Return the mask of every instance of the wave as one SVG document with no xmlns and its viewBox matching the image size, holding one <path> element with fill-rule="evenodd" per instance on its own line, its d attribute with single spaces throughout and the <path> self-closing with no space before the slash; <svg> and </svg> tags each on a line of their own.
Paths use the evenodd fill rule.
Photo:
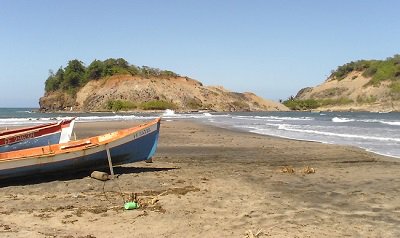
<svg viewBox="0 0 400 238">
<path fill-rule="evenodd" d="M 138 120 L 142 120 L 153 119 L 157 117 L 180 119 L 209 119 L 216 117 L 225 117 L 228 115 L 213 115 L 210 113 L 195 113 L 179 114 L 172 110 L 167 109 L 164 113 L 160 114 L 143 115 L 124 115 L 119 114 L 99 115 L 87 115 L 77 116 L 76 119 L 77 122 L 86 122 L 109 121 L 121 121 Z M 57 116 L 53 117 L 41 117 L 9 118 L 0 118 L 0 126 L 6 126 L 10 125 L 15 126 L 23 125 L 40 124 L 46 123 L 50 121 L 57 121 L 68 118 L 72 118 L 69 116 Z"/>
<path fill-rule="evenodd" d="M 315 120 L 315 118 L 309 117 L 291 117 L 275 116 L 255 116 L 253 117 L 259 119 L 276 120 L 281 120 L 298 121 L 308 121 Z"/>
<path fill-rule="evenodd" d="M 163 112 L 162 116 L 175 116 L 176 115 L 174 110 L 168 109 L 166 109 L 164 113 Z"/>
<path fill-rule="evenodd" d="M 339 123 L 351 122 L 355 121 L 355 119 L 343 118 L 335 117 L 331 119 L 333 123 L 334 122 Z"/>
<path fill-rule="evenodd" d="M 379 121 L 380 123 L 385 124 L 396 126 L 400 126 L 400 122 L 398 121 Z"/>
<path fill-rule="evenodd" d="M 81 122 L 87 122 L 104 121 L 110 121 L 129 120 L 134 120 L 139 119 L 154 118 L 152 117 L 144 116 L 126 115 L 116 115 L 112 116 L 86 116 L 78 117 L 77 116 L 76 121 Z"/>
<path fill-rule="evenodd" d="M 32 111 L 24 110 L 26 111 L 15 111 L 18 113 L 29 113 L 27 114 L 35 113 Z"/>
<path fill-rule="evenodd" d="M 309 117 L 293 117 L 275 116 L 241 116 L 237 115 L 239 116 L 233 116 L 233 118 L 243 120 L 250 120 L 261 121 L 259 120 L 276 122 L 289 121 L 310 121 L 315 120 L 315 118 Z"/>
<path fill-rule="evenodd" d="M 371 123 L 380 123 L 388 125 L 396 126 L 400 126 L 400 121 L 389 121 L 374 119 L 360 119 L 360 120 L 344 118 L 338 118 L 336 117 L 331 120 L 334 122 L 349 122 L 354 121 L 358 122 Z"/>
<path fill-rule="evenodd" d="M 291 128 L 286 125 L 279 125 L 278 129 L 282 130 L 289 131 L 304 133 L 322 135 L 327 136 L 331 136 L 345 138 L 353 138 L 367 140 L 386 141 L 400 142 L 400 138 L 384 137 L 372 136 L 362 135 L 348 134 L 340 133 L 328 132 L 312 130 L 300 129 Z"/>
</svg>

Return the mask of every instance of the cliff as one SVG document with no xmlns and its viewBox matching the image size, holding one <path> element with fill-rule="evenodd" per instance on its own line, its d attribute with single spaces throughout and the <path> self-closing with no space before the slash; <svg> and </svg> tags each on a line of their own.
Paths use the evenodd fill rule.
<svg viewBox="0 0 400 238">
<path fill-rule="evenodd" d="M 127 75 L 115 75 L 113 76 L 89 81 L 74 94 L 70 94 L 65 91 L 60 90 L 47 92 L 39 101 L 41 111 L 58 111 L 62 110 L 85 111 L 97 111 L 112 110 L 113 103 L 117 102 L 129 104 L 132 110 L 142 110 L 147 103 L 152 102 L 161 102 L 168 105 L 174 109 L 180 111 L 204 110 L 221 111 L 267 111 L 288 110 L 288 108 L 279 103 L 264 99 L 252 93 L 247 92 L 243 93 L 230 92 L 222 87 L 209 86 L 205 86 L 199 81 L 185 77 L 176 76 L 172 77 L 147 77 Z"/>
</svg>

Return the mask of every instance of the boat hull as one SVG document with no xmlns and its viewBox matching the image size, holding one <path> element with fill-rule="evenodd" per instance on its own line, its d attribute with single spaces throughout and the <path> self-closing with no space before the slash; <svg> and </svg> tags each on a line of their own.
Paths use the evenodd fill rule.
<svg viewBox="0 0 400 238">
<path fill-rule="evenodd" d="M 13 134 L 13 133 L 6 131 L 2 133 L 6 134 L 0 140 L 0 153 L 19 150 L 48 145 L 68 142 L 70 139 L 74 125 L 74 119 L 62 121 L 58 123 L 49 124 L 49 126 L 44 125 L 43 127 L 38 126 L 31 129 L 22 129 L 16 130 L 17 133 Z"/>
<path fill-rule="evenodd" d="M 5 145 L 0 147 L 0 153 L 11 151 L 19 150 L 36 147 L 42 146 L 50 144 L 55 144 L 59 143 L 61 135 L 61 131 L 52 134 L 48 134 L 40 137 L 30 138 L 25 139 L 22 141 L 15 143 Z"/>
<path fill-rule="evenodd" d="M 160 122 L 147 127 L 143 128 L 132 134 L 118 140 L 106 144 L 98 145 L 91 145 L 81 150 L 79 150 L 52 155 L 38 155 L 18 160 L 0 161 L 0 175 L 0 179 L 19 177 L 33 175 L 39 175 L 58 172 L 69 173 L 84 170 L 90 170 L 108 167 L 107 149 L 109 149 L 113 166 L 117 165 L 146 160 L 152 157 L 156 150 L 159 134 Z"/>
</svg>

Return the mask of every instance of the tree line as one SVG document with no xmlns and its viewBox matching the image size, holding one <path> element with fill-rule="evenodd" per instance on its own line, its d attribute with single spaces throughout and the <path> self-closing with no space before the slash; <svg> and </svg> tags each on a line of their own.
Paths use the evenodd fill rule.
<svg viewBox="0 0 400 238">
<path fill-rule="evenodd" d="M 146 66 L 139 67 L 139 66 L 129 64 L 125 59 L 121 58 L 116 59 L 110 58 L 103 61 L 99 60 L 95 60 L 86 67 L 84 63 L 78 59 L 70 60 L 65 68 L 61 67 L 54 73 L 53 69 L 49 71 L 49 75 L 45 83 L 45 91 L 48 92 L 60 90 L 66 91 L 72 94 L 75 94 L 79 88 L 83 87 L 86 83 L 92 80 L 98 80 L 105 77 L 116 75 L 121 75 L 126 74 L 134 76 L 149 77 L 177 77 L 180 75 L 168 70 L 163 70 Z"/>
</svg>

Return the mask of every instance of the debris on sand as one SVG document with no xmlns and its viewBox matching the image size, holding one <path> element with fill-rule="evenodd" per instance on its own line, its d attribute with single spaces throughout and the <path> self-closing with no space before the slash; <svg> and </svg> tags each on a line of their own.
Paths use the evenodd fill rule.
<svg viewBox="0 0 400 238">
<path fill-rule="evenodd" d="M 315 169 L 309 166 L 308 166 L 306 167 L 305 167 L 303 171 L 305 175 L 306 174 L 310 174 L 315 173 Z"/>
<path fill-rule="evenodd" d="M 289 166 L 284 166 L 286 167 L 281 168 L 280 172 L 282 173 L 286 173 L 293 174 L 295 173 L 295 169 L 293 167 Z M 305 174 L 312 174 L 316 172 L 316 171 L 313 167 L 307 166 L 301 171 Z M 297 170 L 300 171 L 300 169 Z"/>
<path fill-rule="evenodd" d="M 282 168 L 281 171 L 283 173 L 288 173 L 292 174 L 295 173 L 294 167 L 293 169 L 291 166 L 286 166 Z"/>
<path fill-rule="evenodd" d="M 264 233 L 263 232 L 261 229 L 259 230 L 254 234 L 251 230 L 246 231 L 246 236 L 244 237 L 249 238 L 257 238 Z"/>
</svg>

